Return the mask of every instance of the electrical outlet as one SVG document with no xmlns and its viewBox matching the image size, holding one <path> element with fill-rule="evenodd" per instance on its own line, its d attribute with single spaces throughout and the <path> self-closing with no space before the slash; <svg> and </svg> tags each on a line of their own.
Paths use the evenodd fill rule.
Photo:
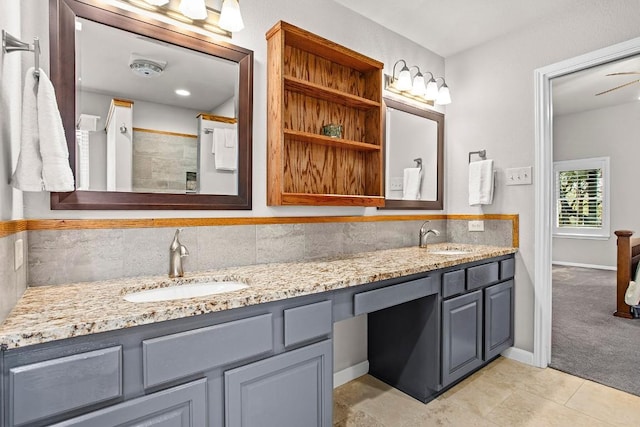
<svg viewBox="0 0 640 427">
<path fill-rule="evenodd" d="M 390 179 L 390 190 L 393 191 L 402 191 L 403 189 L 403 177 L 393 177 L 391 178 Z"/>
<path fill-rule="evenodd" d="M 527 166 L 529 167 L 511 168 L 506 169 L 506 185 L 528 185 L 532 184 L 532 166 Z"/>
<path fill-rule="evenodd" d="M 483 232 L 484 230 L 484 221 L 480 220 L 473 220 L 468 222 L 468 230 L 471 232 Z"/>
<path fill-rule="evenodd" d="M 24 244 L 23 239 L 19 239 L 15 241 L 14 250 L 14 269 L 17 271 L 23 265 L 24 261 L 24 247 L 23 249 Z"/>
</svg>

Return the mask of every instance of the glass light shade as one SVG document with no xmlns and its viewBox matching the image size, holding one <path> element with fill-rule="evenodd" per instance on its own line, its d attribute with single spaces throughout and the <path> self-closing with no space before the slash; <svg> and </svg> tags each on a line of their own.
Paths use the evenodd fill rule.
<svg viewBox="0 0 640 427">
<path fill-rule="evenodd" d="M 224 0 L 222 6 L 218 25 L 223 29 L 233 32 L 239 31 L 243 29 L 244 25 L 239 6 L 238 0 Z"/>
<path fill-rule="evenodd" d="M 426 91 L 424 79 L 424 77 L 422 74 L 418 73 L 414 78 L 411 90 L 411 94 L 418 96 L 422 96 L 425 95 Z"/>
<path fill-rule="evenodd" d="M 432 78 L 427 84 L 425 98 L 428 100 L 433 101 L 437 99 L 438 95 L 438 86 L 436 80 Z"/>
<path fill-rule="evenodd" d="M 409 69 L 405 65 L 399 73 L 397 81 L 395 85 L 398 90 L 402 91 L 406 91 L 411 89 L 412 87 L 411 74 Z"/>
<path fill-rule="evenodd" d="M 205 0 L 181 0 L 179 7 L 180 12 L 187 17 L 195 20 L 199 20 L 206 19 L 208 14 L 206 9 Z"/>
<path fill-rule="evenodd" d="M 167 4 L 171 0 L 145 0 L 146 3 L 156 6 L 162 6 Z"/>
<path fill-rule="evenodd" d="M 438 93 L 438 97 L 435 101 L 436 104 L 441 105 L 446 105 L 451 103 L 450 91 L 446 84 L 443 84 Z"/>
</svg>

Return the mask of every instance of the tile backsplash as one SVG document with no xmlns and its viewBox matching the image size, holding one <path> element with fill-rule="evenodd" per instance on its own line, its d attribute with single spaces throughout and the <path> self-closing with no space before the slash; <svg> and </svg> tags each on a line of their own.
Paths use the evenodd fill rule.
<svg viewBox="0 0 640 427">
<path fill-rule="evenodd" d="M 317 259 L 355 253 L 417 245 L 418 235 L 422 220 L 404 221 L 342 222 L 185 227 L 180 236 L 181 242 L 188 248 L 190 255 L 183 260 L 185 272 L 261 263 L 286 262 Z M 28 284 L 34 286 L 100 280 L 147 275 L 162 275 L 168 272 L 168 249 L 176 228 L 127 228 L 123 229 L 39 230 L 29 231 L 28 248 Z M 429 226 L 442 232 L 439 237 L 430 237 L 431 242 L 477 243 L 504 246 L 512 246 L 512 224 L 510 220 L 497 220 L 485 221 L 485 233 L 467 233 L 467 220 L 431 220 Z"/>
<path fill-rule="evenodd" d="M 15 305 L 17 301 L 23 294 L 27 286 L 27 247 L 28 233 L 24 231 L 0 238 L 0 322 L 5 318 L 9 312 Z M 15 243 L 18 239 L 22 239 L 24 243 L 23 250 L 24 265 L 17 270 L 14 267 L 14 251 Z"/>
</svg>

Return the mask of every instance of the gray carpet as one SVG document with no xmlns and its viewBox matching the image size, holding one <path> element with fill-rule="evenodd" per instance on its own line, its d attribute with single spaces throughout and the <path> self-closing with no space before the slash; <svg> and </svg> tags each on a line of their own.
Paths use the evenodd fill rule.
<svg viewBox="0 0 640 427">
<path fill-rule="evenodd" d="M 611 315 L 615 310 L 616 272 L 612 271 L 560 266 L 553 266 L 553 286 L 552 356 L 550 366 L 559 370 L 640 396 L 640 319 L 621 319 Z"/>
</svg>

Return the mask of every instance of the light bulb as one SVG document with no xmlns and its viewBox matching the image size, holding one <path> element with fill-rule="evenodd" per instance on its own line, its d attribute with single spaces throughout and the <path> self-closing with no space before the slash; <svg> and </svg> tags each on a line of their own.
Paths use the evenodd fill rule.
<svg viewBox="0 0 640 427">
<path fill-rule="evenodd" d="M 412 89 L 411 75 L 410 71 L 406 65 L 399 71 L 398 79 L 396 84 L 396 88 L 401 91 L 406 91 Z"/>
<path fill-rule="evenodd" d="M 220 28 L 224 29 L 231 32 L 236 32 L 242 30 L 244 26 L 243 20 L 240 11 L 238 0 L 223 0 L 220 16 L 218 24 Z"/>
<path fill-rule="evenodd" d="M 414 78 L 413 83 L 411 90 L 411 94 L 418 96 L 422 96 L 425 94 L 426 90 L 425 85 L 424 78 L 422 74 L 418 72 Z"/>
<path fill-rule="evenodd" d="M 438 96 L 435 102 L 436 104 L 441 105 L 446 105 L 451 103 L 450 91 L 446 83 L 443 83 L 443 84 L 438 93 Z"/>
<path fill-rule="evenodd" d="M 428 83 L 427 82 L 425 98 L 428 100 L 433 101 L 437 99 L 438 95 L 438 86 L 436 80 L 432 77 Z"/>
<path fill-rule="evenodd" d="M 206 9 L 205 0 L 181 0 L 179 7 L 180 12 L 187 17 L 196 20 L 202 20 L 207 18 L 208 14 Z"/>
</svg>

